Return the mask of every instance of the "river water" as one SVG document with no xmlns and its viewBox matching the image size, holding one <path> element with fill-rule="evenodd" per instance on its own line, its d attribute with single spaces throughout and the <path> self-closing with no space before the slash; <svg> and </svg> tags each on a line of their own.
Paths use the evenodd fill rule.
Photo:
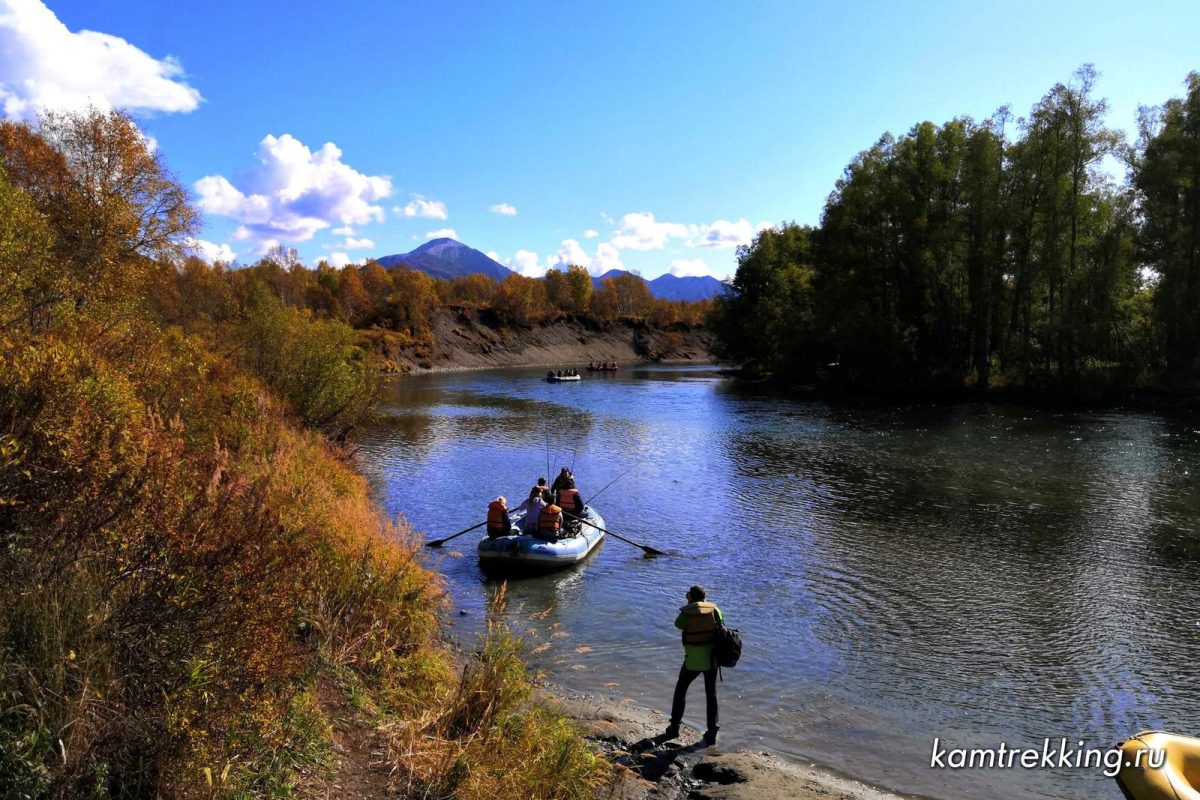
<svg viewBox="0 0 1200 800">
<path fill-rule="evenodd" d="M 557 683 L 667 711 L 682 652 L 672 621 L 689 585 L 701 583 L 745 639 L 743 659 L 720 686 L 723 747 L 765 749 L 822 762 L 881 785 L 940 798 L 1120 798 L 1115 783 L 1092 768 L 931 769 L 934 737 L 945 747 L 1042 747 L 1046 737 L 1102 748 L 1142 728 L 1200 731 L 1200 419 L 1131 413 L 1066 411 L 983 405 L 836 405 L 786 400 L 737 387 L 713 368 L 656 366 L 586 377 L 578 384 L 546 384 L 536 368 L 394 378 L 361 445 L 361 463 L 386 511 L 403 514 L 428 538 L 446 536 L 484 518 L 487 501 L 503 493 L 516 505 L 537 478 L 571 463 L 585 497 L 627 472 L 594 501 L 612 531 L 673 554 L 655 559 L 610 537 L 584 566 L 562 574 L 509 582 L 507 616 L 529 632 L 533 663 Z M 484 580 L 474 556 L 476 532 L 429 553 L 451 591 L 455 632 L 470 642 L 480 630 L 497 583 Z M 685 719 L 703 728 L 703 691 L 695 684 Z"/>
</svg>

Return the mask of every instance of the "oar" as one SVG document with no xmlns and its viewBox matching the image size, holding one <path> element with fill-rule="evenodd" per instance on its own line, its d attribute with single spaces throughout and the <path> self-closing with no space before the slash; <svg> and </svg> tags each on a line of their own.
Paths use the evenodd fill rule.
<svg viewBox="0 0 1200 800">
<path fill-rule="evenodd" d="M 599 530 L 620 540 L 640 548 L 648 555 L 667 555 L 667 553 L 645 545 L 640 544 L 610 531 L 587 520 L 564 511 L 563 515 L 579 521 Z"/>
<path fill-rule="evenodd" d="M 450 540 L 474 530 L 487 524 L 486 519 L 485 521 L 470 527 L 464 530 L 443 539 L 433 540 L 426 543 L 426 547 L 436 548 L 441 546 L 446 542 Z"/>
</svg>

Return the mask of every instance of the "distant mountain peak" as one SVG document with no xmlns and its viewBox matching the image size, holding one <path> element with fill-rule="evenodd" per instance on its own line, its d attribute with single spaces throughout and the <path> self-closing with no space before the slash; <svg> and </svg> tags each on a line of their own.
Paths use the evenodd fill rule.
<svg viewBox="0 0 1200 800">
<path fill-rule="evenodd" d="M 483 274 L 501 282 L 514 273 L 485 254 L 449 237 L 441 237 L 427 241 L 408 253 L 384 256 L 375 260 L 385 267 L 406 266 L 426 273 L 436 278 L 448 280 L 474 274 Z"/>
</svg>

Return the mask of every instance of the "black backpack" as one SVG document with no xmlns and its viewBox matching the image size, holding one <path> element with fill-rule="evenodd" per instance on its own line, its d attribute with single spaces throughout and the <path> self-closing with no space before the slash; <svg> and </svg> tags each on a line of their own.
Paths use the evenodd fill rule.
<svg viewBox="0 0 1200 800">
<path fill-rule="evenodd" d="M 738 630 L 726 627 L 721 620 L 715 632 L 712 654 L 714 665 L 720 668 L 734 668 L 740 658 L 742 648 L 742 640 Z"/>
</svg>

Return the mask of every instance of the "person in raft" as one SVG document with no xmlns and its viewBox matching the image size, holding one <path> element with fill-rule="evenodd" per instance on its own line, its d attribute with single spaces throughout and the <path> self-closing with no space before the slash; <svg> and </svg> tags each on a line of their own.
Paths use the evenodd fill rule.
<svg viewBox="0 0 1200 800">
<path fill-rule="evenodd" d="M 541 508 L 538 519 L 537 531 L 533 534 L 538 538 L 551 542 L 558 541 L 563 525 L 563 518 L 562 509 L 553 502 Z"/>
<path fill-rule="evenodd" d="M 538 528 L 542 509 L 548 505 L 544 492 L 544 486 L 535 486 L 531 488 L 528 498 L 513 512 L 524 511 L 524 516 L 521 522 L 521 531 L 527 535 L 535 535 Z"/>
<path fill-rule="evenodd" d="M 574 488 L 573 474 L 568 467 L 563 466 L 559 474 L 552 485 L 551 489 L 556 494 L 566 488 Z"/>
<path fill-rule="evenodd" d="M 487 534 L 489 538 L 494 538 L 509 535 L 512 528 L 505 496 L 499 496 L 489 504 L 487 519 Z"/>
<path fill-rule="evenodd" d="M 698 675 L 703 674 L 706 700 L 707 729 L 704 735 L 704 743 L 708 746 L 715 746 L 718 729 L 718 705 L 716 693 L 717 671 L 712 652 L 716 631 L 719 623 L 723 621 L 723 614 L 716 605 L 706 600 L 706 593 L 703 587 L 694 584 L 687 592 L 688 604 L 682 607 L 675 621 L 675 627 L 681 629 L 685 656 L 675 687 L 669 724 L 664 736 L 668 739 L 678 738 L 685 707 L 687 690 Z"/>
<path fill-rule="evenodd" d="M 562 509 L 564 516 L 564 528 L 573 533 L 578 532 L 584 512 L 584 501 L 575 484 L 573 477 L 569 477 L 556 494 L 556 504 Z"/>
<path fill-rule="evenodd" d="M 540 477 L 537 482 L 537 485 L 542 495 L 543 500 L 548 504 L 553 502 L 553 496 L 547 484 L 546 478 Z"/>
</svg>

